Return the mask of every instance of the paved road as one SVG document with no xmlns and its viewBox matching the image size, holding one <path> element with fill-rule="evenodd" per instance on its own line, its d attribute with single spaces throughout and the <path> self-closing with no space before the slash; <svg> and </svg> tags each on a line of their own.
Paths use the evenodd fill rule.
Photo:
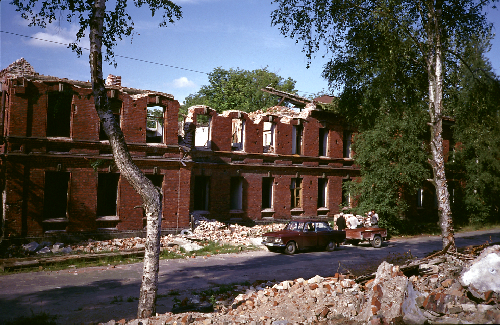
<svg viewBox="0 0 500 325">
<path fill-rule="evenodd" d="M 331 276 L 336 272 L 348 269 L 355 273 L 366 267 L 376 267 L 382 260 L 409 252 L 413 255 L 420 258 L 433 251 L 440 250 L 442 246 L 439 236 L 392 240 L 384 243 L 383 248 L 377 249 L 367 245 L 353 246 L 347 245 L 334 252 L 309 252 L 291 256 L 261 251 L 240 254 L 220 255 L 204 258 L 200 257 L 184 260 L 164 260 L 160 262 L 158 313 L 165 313 L 171 309 L 174 297 L 167 295 L 170 290 L 180 291 L 180 295 L 176 297 L 182 299 L 194 292 L 223 284 L 249 282 L 260 280 L 275 280 L 280 281 L 302 277 L 306 279 L 316 275 Z M 58 323 L 65 324 L 83 323 L 135 318 L 138 297 L 142 270 L 142 263 L 138 264 L 88 268 L 60 271 L 24 273 L 0 276 L 0 323 L 8 319 L 43 311 L 53 315 L 58 315 Z M 500 242 L 500 230 L 475 232 L 456 234 L 456 246 L 478 245 L 487 242 Z"/>
</svg>

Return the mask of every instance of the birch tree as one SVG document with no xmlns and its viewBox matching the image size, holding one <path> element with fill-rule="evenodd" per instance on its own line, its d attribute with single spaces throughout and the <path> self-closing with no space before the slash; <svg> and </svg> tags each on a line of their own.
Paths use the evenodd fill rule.
<svg viewBox="0 0 500 325">
<path fill-rule="evenodd" d="M 44 27 L 55 21 L 57 17 L 65 17 L 68 22 L 79 24 L 79 29 L 76 35 L 76 41 L 69 46 L 81 56 L 82 50 L 78 43 L 88 35 L 90 42 L 90 53 L 89 58 L 93 98 L 96 110 L 103 128 L 109 139 L 113 154 L 114 160 L 122 176 L 126 179 L 142 198 L 143 206 L 147 220 L 147 232 L 143 272 L 138 308 L 138 318 L 145 318 L 155 314 L 159 265 L 160 241 L 160 232 L 162 212 L 162 200 L 161 193 L 133 162 L 126 145 L 123 134 L 118 123 L 114 117 L 109 105 L 103 75 L 103 45 L 105 49 L 104 60 L 115 63 L 114 58 L 114 48 L 118 41 L 124 37 L 132 35 L 134 29 L 132 18 L 127 12 L 129 1 L 125 0 L 116 0 L 111 10 L 106 10 L 106 0 L 12 0 L 13 4 L 22 17 L 30 21 L 30 26 Z M 147 4 L 153 16 L 158 11 L 162 11 L 163 15 L 160 27 L 174 22 L 174 19 L 180 19 L 182 15 L 180 7 L 168 0 L 134 0 L 133 3 L 137 8 Z"/>
<path fill-rule="evenodd" d="M 429 147 L 430 155 L 428 162 L 432 170 L 433 176 L 431 180 L 435 187 L 438 200 L 438 213 L 443 245 L 455 250 L 453 222 L 450 206 L 450 199 L 445 172 L 443 148 L 443 114 L 448 73 L 467 60 L 463 48 L 472 41 L 474 34 L 481 35 L 491 33 L 491 27 L 486 20 L 485 13 L 488 4 L 496 0 L 458 0 L 452 1 L 434 0 L 273 0 L 277 7 L 271 14 L 272 24 L 279 27 L 283 35 L 291 37 L 304 44 L 303 49 L 310 63 L 315 54 L 322 48 L 326 48 L 326 55 L 333 57 L 325 66 L 323 74 L 332 88 L 338 87 L 341 91 L 339 105 L 352 116 L 369 120 L 378 115 L 366 110 L 361 104 L 367 92 L 380 92 L 372 86 L 385 71 L 385 68 L 397 62 L 402 62 L 401 66 L 395 69 L 391 81 L 392 85 L 404 87 L 405 76 L 426 75 L 426 91 L 419 100 L 426 102 L 428 117 L 427 123 L 430 131 Z M 391 97 L 385 92 L 385 98 Z"/>
</svg>

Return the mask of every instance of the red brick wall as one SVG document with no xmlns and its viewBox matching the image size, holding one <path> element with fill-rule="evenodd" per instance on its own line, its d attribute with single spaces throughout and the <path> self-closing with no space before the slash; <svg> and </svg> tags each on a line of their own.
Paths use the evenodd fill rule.
<svg viewBox="0 0 500 325">
<path fill-rule="evenodd" d="M 22 87 L 23 93 L 18 93 L 20 86 L 15 88 L 11 88 L 9 92 L 9 116 L 8 123 L 7 134 L 13 136 L 26 136 L 27 125 L 28 111 L 28 105 L 32 102 L 28 98 L 24 92 L 26 91 L 26 87 Z"/>
<path fill-rule="evenodd" d="M 20 163 L 7 161 L 6 164 L 6 202 L 5 200 L 6 208 L 6 218 L 5 225 L 7 232 L 15 236 L 21 235 L 22 231 L 22 218 L 23 196 L 24 165 Z"/>
<path fill-rule="evenodd" d="M 34 236 L 39 234 L 43 232 L 43 225 L 42 221 L 43 219 L 44 197 L 44 185 L 45 183 L 44 176 L 45 171 L 42 169 L 34 168 L 30 170 L 29 179 L 28 183 L 24 185 L 29 187 L 27 188 L 28 195 L 27 202 L 27 236 Z"/>
<path fill-rule="evenodd" d="M 117 213 L 120 221 L 117 225 L 118 230 L 135 230 L 143 228 L 143 217 L 144 209 L 140 208 L 133 208 L 142 205 L 143 203 L 141 198 L 126 179 L 122 176 L 119 181 L 119 185 Z"/>
<path fill-rule="evenodd" d="M 92 231 L 96 230 L 96 217 L 97 195 L 97 174 L 94 170 L 89 168 L 85 169 L 76 168 L 67 169 L 71 172 L 70 181 L 70 187 L 68 207 L 69 222 L 68 229 L 69 232 L 85 231 Z"/>
<path fill-rule="evenodd" d="M 145 101 L 135 101 L 130 97 L 122 93 L 121 92 L 119 98 L 122 102 L 121 121 L 121 127 L 125 137 L 126 142 L 133 143 L 144 143 L 146 140 L 146 119 L 147 111 L 145 105 L 138 105 L 139 103 L 144 104 Z"/>
<path fill-rule="evenodd" d="M 315 156 L 315 157 L 319 155 L 319 130 L 320 124 L 317 120 L 312 118 L 308 118 L 303 124 L 304 125 L 303 138 L 303 155 L 308 156 Z"/>
<path fill-rule="evenodd" d="M 179 102 L 175 100 L 164 100 L 163 103 L 167 102 L 165 108 L 166 106 L 165 122 L 164 127 L 165 127 L 164 131 L 165 137 L 165 144 L 170 145 L 178 145 L 178 113 L 180 106 Z"/>
<path fill-rule="evenodd" d="M 79 95 L 73 97 L 74 109 L 72 115 L 72 135 L 73 139 L 82 140 L 98 141 L 99 137 L 99 119 L 94 106 L 94 97 L 87 98 L 91 95 L 91 90 L 85 89 L 79 89 Z"/>
<path fill-rule="evenodd" d="M 188 227 L 190 222 L 189 215 L 191 178 L 191 171 L 186 168 L 177 169 L 173 167 L 165 170 L 163 186 L 163 217 L 162 228 L 184 228 Z"/>
<path fill-rule="evenodd" d="M 276 153 L 284 155 L 292 155 L 292 130 L 293 128 L 291 124 L 287 124 L 279 122 L 277 122 L 276 127 L 275 135 L 276 139 Z"/>
<path fill-rule="evenodd" d="M 262 120 L 259 124 L 254 124 L 252 120 L 245 115 L 245 124 L 244 137 L 245 135 L 244 142 L 244 151 L 248 153 L 263 153 L 263 124 Z"/>
</svg>

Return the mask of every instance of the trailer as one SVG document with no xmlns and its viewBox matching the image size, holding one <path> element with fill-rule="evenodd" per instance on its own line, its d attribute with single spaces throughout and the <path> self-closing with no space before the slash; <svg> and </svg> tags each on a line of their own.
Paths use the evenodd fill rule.
<svg viewBox="0 0 500 325">
<path fill-rule="evenodd" d="M 382 242 L 387 239 L 387 228 L 381 228 L 361 227 L 363 228 L 349 229 L 345 229 L 346 235 L 346 242 L 355 245 L 359 244 L 360 242 L 369 241 L 372 246 L 376 248 L 380 248 L 382 246 Z"/>
</svg>

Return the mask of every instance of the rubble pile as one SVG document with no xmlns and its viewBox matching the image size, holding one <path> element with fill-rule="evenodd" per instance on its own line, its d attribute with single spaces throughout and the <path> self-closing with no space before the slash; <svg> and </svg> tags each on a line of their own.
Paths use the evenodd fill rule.
<svg viewBox="0 0 500 325">
<path fill-rule="evenodd" d="M 260 245 L 262 233 L 284 229 L 285 224 L 258 225 L 250 227 L 234 224 L 228 225 L 224 223 L 204 218 L 196 218 L 194 232 L 189 229 L 182 230 L 180 234 L 162 236 L 161 241 L 161 245 L 162 249 L 167 249 L 171 251 L 176 251 L 181 247 L 188 252 L 202 248 L 197 243 L 201 241 L 211 241 L 218 242 L 222 244 L 241 245 Z M 130 238 L 119 238 L 99 241 L 91 239 L 72 245 L 61 243 L 54 243 L 45 241 L 40 243 L 34 241 L 28 244 L 18 246 L 12 245 L 2 252 L 0 257 L 5 258 L 34 256 L 44 254 L 94 253 L 120 251 L 141 250 L 145 249 L 145 238 L 137 237 Z"/>
<path fill-rule="evenodd" d="M 196 227 L 193 232 L 187 235 L 188 238 L 199 240 L 208 240 L 223 243 L 228 243 L 236 245 L 245 245 L 260 244 L 260 241 L 253 240 L 260 238 L 265 233 L 272 231 L 282 230 L 286 224 L 257 225 L 252 227 L 249 227 L 237 224 L 232 224 L 228 226 L 225 224 L 214 220 L 200 219 L 195 222 Z"/>
<path fill-rule="evenodd" d="M 500 246 L 496 245 L 485 249 L 479 257 L 457 253 L 441 253 L 421 260 L 413 261 L 403 266 L 382 262 L 373 276 L 355 278 L 348 274 L 337 274 L 333 277 L 324 278 L 319 276 L 306 280 L 302 278 L 278 283 L 258 283 L 223 294 L 214 297 L 215 312 L 208 313 L 194 312 L 164 314 L 141 320 L 132 320 L 126 324 L 261 324 L 270 325 L 293 324 L 436 324 L 495 324 L 500 323 L 499 299 L 500 295 Z M 108 325 L 115 324 L 111 320 Z"/>
</svg>

